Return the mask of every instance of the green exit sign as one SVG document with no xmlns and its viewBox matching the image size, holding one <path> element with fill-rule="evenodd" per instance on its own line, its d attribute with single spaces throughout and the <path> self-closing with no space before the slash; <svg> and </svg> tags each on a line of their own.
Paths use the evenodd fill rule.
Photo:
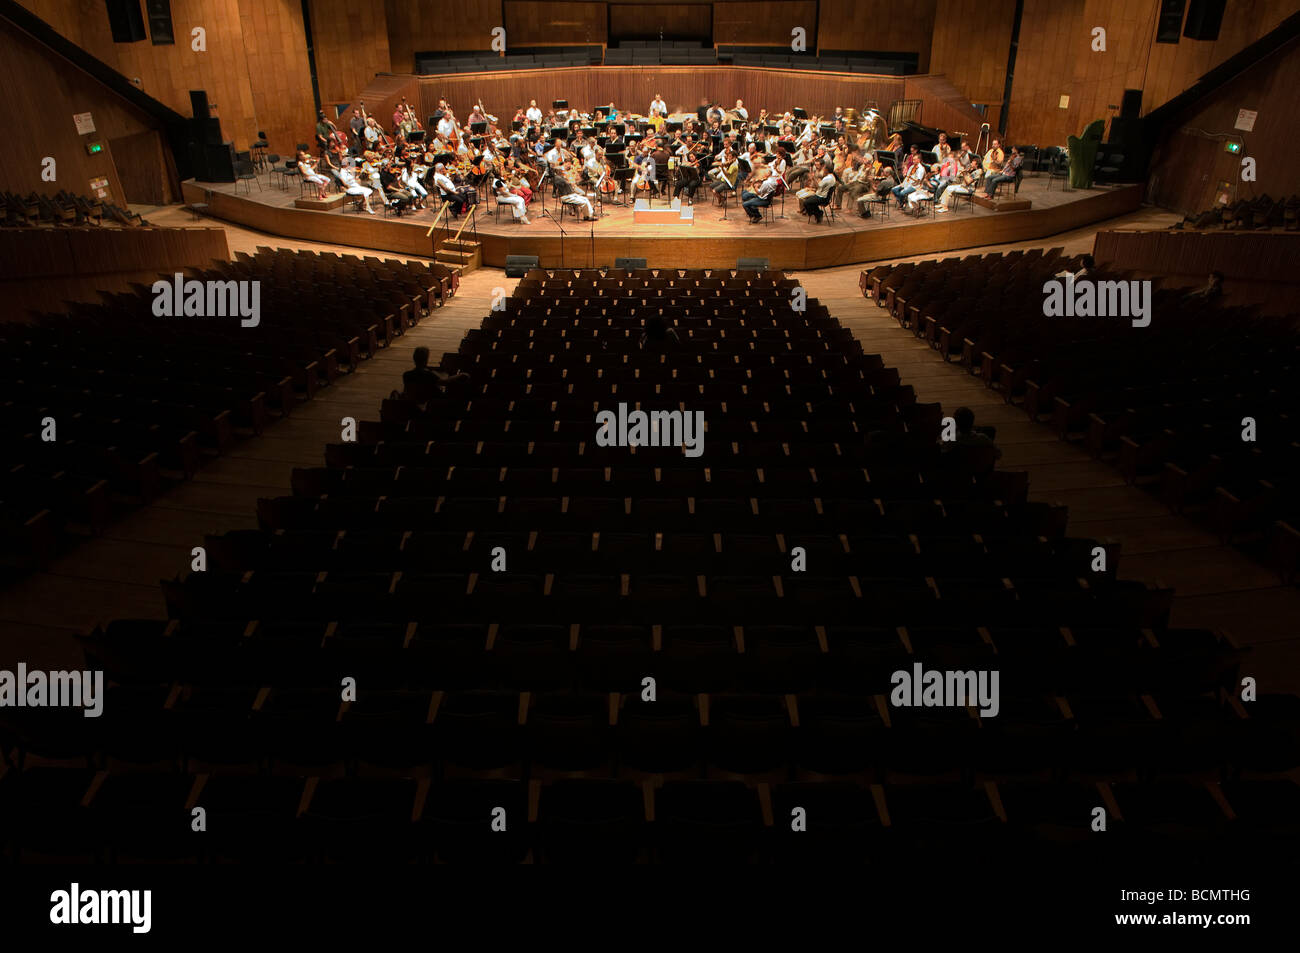
<svg viewBox="0 0 1300 953">
<path fill-rule="evenodd" d="M 92 155 L 100 153 L 103 151 L 103 143 L 99 141 L 94 141 L 86 143 L 87 152 Z"/>
<path fill-rule="evenodd" d="M 1230 153 L 1238 153 L 1241 151 L 1242 147 L 1241 143 L 1232 141 L 1225 142 L 1225 150 Z"/>
</svg>

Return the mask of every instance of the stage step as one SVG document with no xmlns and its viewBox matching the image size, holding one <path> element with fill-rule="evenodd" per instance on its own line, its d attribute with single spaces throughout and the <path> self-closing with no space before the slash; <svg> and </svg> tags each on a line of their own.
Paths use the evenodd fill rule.
<svg viewBox="0 0 1300 953">
<path fill-rule="evenodd" d="M 439 248 L 435 253 L 435 261 L 451 266 L 459 266 L 462 275 L 477 269 L 481 264 L 481 251 L 477 246 L 471 251 L 463 251 L 447 248 Z"/>
<path fill-rule="evenodd" d="M 442 244 L 443 249 L 472 252 L 480 247 L 481 243 L 479 242 L 466 239 L 445 239 Z"/>
<path fill-rule="evenodd" d="M 972 197 L 974 203 L 993 211 L 1018 211 L 1031 209 L 1032 205 L 1031 200 L 1004 196 L 991 199 L 982 194 L 977 194 Z"/>
<path fill-rule="evenodd" d="M 313 198 L 298 198 L 294 200 L 295 207 L 304 209 L 330 211 L 341 206 L 347 197 L 345 193 L 336 193 L 327 196 L 324 200 Z"/>
</svg>

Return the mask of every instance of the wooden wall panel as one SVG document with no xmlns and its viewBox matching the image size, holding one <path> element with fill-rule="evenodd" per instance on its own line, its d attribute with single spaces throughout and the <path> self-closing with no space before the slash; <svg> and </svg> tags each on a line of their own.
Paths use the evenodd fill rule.
<svg viewBox="0 0 1300 953">
<path fill-rule="evenodd" d="M 623 3 L 611 5 L 609 9 L 609 34 L 612 41 L 620 39 L 655 39 L 662 33 L 665 39 L 698 40 L 707 44 L 711 41 L 713 20 L 711 6 L 707 4 L 677 3 Z"/>
<path fill-rule="evenodd" d="M 607 24 L 606 5 L 602 2 L 546 2 L 542 0 L 504 0 L 504 16 L 508 47 L 566 46 L 606 43 Z"/>
<path fill-rule="evenodd" d="M 820 50 L 855 50 L 915 52 L 919 55 L 918 73 L 928 73 L 932 35 L 935 24 L 937 0 L 907 0 L 903 4 L 891 0 L 820 0 L 817 34 L 818 46 Z M 991 6 L 1002 6 L 997 0 Z"/>
<path fill-rule="evenodd" d="M 414 54 L 420 51 L 489 51 L 491 47 L 491 32 L 494 27 L 503 26 L 502 0 L 458 0 L 452 5 L 426 0 L 385 0 L 391 70 L 395 72 L 412 72 L 414 68 Z M 525 41 L 507 35 L 507 45 L 528 45 Z"/>
<path fill-rule="evenodd" d="M 314 142 L 315 106 L 311 84 L 301 4 L 298 0 L 239 0 L 245 47 L 258 129 L 266 132 L 271 152 L 283 155 L 291 154 L 296 142 Z"/>
<path fill-rule="evenodd" d="M 1004 94 L 1007 62 L 1014 16 L 1014 4 L 989 3 L 984 0 L 938 0 L 933 29 L 928 72 L 945 74 L 965 95 L 969 103 L 1000 104 Z M 1034 41 L 1022 32 L 1022 40 Z"/>
<path fill-rule="evenodd" d="M 1200 102 L 1172 123 L 1159 144 L 1151 165 L 1148 197 L 1158 204 L 1190 215 L 1212 207 L 1219 180 L 1236 183 L 1236 198 L 1252 198 L 1266 194 L 1275 198 L 1300 193 L 1300 166 L 1295 159 L 1295 91 L 1300 88 L 1300 40 L 1295 40 Z M 1256 110 L 1258 115 L 1253 132 L 1245 133 L 1233 130 L 1239 108 Z M 1205 133 L 1231 133 L 1242 138 L 1246 146 L 1241 154 L 1227 153 L 1221 139 L 1207 137 Z M 1240 182 L 1242 157 L 1256 159 L 1256 182 Z"/>
<path fill-rule="evenodd" d="M 765 107 L 777 113 L 799 104 L 811 113 L 829 113 L 838 105 L 860 108 L 868 98 L 884 103 L 901 98 L 904 86 L 902 78 L 838 74 L 799 70 L 780 70 L 751 67 L 648 67 L 630 66 L 461 74 L 420 78 L 421 115 L 427 116 L 440 98 L 447 98 L 458 116 L 466 115 L 474 97 L 481 96 L 487 109 L 505 121 L 532 98 L 541 103 L 564 97 L 576 108 L 589 111 L 595 104 L 607 104 L 612 98 L 619 108 L 645 113 L 655 92 L 661 92 L 672 111 L 694 111 L 705 95 L 714 101 L 730 103 L 741 97 L 752 114 Z"/>
<path fill-rule="evenodd" d="M 353 101 L 377 73 L 390 71 L 391 67 L 386 10 L 383 0 L 310 0 L 311 23 L 318 87 L 322 103 L 343 103 Z"/>
<path fill-rule="evenodd" d="M 126 272 L 149 271 L 157 274 L 192 266 L 205 266 L 214 259 L 230 260 L 225 228 L 103 228 L 84 226 L 54 229 L 0 230 L 0 280 L 15 280 L 36 277 L 77 276 Z"/>
<path fill-rule="evenodd" d="M 1082 130 L 1090 121 L 1116 116 L 1125 89 L 1143 89 L 1142 114 L 1148 113 L 1194 83 L 1200 76 L 1268 32 L 1295 10 L 1293 0 L 1228 0 L 1218 41 L 1194 41 L 1181 36 L 1178 44 L 1155 44 L 1157 4 L 1134 4 L 1128 0 L 1025 0 L 1011 104 L 1008 114 L 1008 140 L 1041 145 L 1065 145 L 1066 137 Z M 1107 51 L 1093 52 L 1091 32 L 1095 26 L 1106 29 Z M 1070 96 L 1068 109 L 1058 108 L 1061 95 Z"/>
<path fill-rule="evenodd" d="M 721 2 L 713 3 L 713 41 L 715 45 L 773 45 L 789 51 L 794 27 L 802 27 L 806 32 L 807 51 L 816 51 L 818 13 L 816 0 L 741 0 L 737 2 Z"/>
<path fill-rule="evenodd" d="M 124 195 L 109 141 L 152 131 L 150 119 L 83 72 L 69 67 L 65 60 L 5 20 L 0 20 L 0 58 L 5 64 L 11 108 L 7 117 L 8 132 L 5 161 L 0 163 L 0 188 L 25 193 L 32 191 L 51 193 L 64 189 L 89 195 L 91 178 L 107 177 L 116 202 L 123 203 Z M 104 153 L 88 155 L 73 120 L 74 114 L 91 111 L 97 137 L 107 144 Z M 42 181 L 42 164 L 47 155 L 56 161 L 56 182 Z"/>
<path fill-rule="evenodd" d="M 969 135 L 973 148 L 984 119 L 946 76 L 909 76 L 904 79 L 902 99 L 919 99 L 922 105 L 918 120 L 921 124 L 947 131 Z M 883 109 L 886 104 L 882 101 L 881 105 Z"/>
</svg>

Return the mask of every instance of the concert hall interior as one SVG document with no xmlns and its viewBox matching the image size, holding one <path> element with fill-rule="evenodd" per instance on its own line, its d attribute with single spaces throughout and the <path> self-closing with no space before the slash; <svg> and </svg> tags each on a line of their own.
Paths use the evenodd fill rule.
<svg viewBox="0 0 1300 953">
<path fill-rule="evenodd" d="M 12 136 L 0 172 L 6 458 L 0 507 L 0 858 L 6 866 L 39 862 L 657 864 L 861 865 L 877 872 L 934 852 L 1133 886 L 1144 863 L 1225 865 L 1300 847 L 1300 334 L 1300 178 L 1295 161 L 1300 20 L 1294 0 L 251 0 L 0 0 Z"/>
</svg>

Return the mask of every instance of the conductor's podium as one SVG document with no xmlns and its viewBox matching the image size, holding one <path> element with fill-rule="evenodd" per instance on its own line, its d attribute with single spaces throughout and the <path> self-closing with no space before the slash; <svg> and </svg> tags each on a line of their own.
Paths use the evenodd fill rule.
<svg viewBox="0 0 1300 953">
<path fill-rule="evenodd" d="M 664 207 L 651 207 L 647 198 L 636 198 L 633 213 L 633 220 L 635 224 L 677 225 L 688 226 L 693 225 L 693 207 L 682 207 L 680 198 L 671 199 L 671 205 Z"/>
</svg>

